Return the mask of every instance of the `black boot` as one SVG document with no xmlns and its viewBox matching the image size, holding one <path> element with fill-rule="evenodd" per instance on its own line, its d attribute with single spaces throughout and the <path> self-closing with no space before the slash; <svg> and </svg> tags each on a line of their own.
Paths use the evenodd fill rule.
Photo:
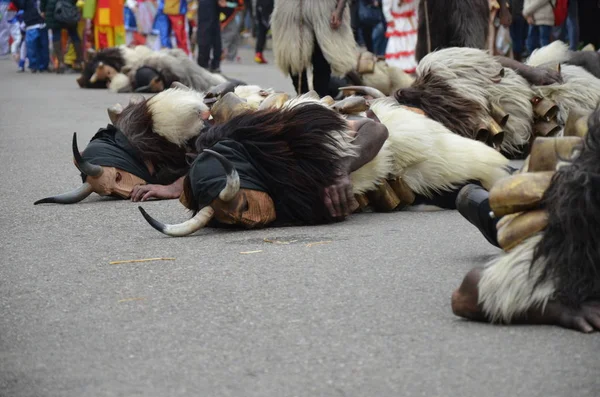
<svg viewBox="0 0 600 397">
<path fill-rule="evenodd" d="M 492 218 L 490 215 L 491 209 L 489 203 L 489 194 L 483 187 L 473 184 L 469 184 L 462 188 L 459 193 L 456 200 L 456 207 L 460 214 L 472 224 L 477 227 L 487 240 L 496 247 L 500 247 L 497 240 L 497 232 L 496 225 L 500 218 Z"/>
</svg>

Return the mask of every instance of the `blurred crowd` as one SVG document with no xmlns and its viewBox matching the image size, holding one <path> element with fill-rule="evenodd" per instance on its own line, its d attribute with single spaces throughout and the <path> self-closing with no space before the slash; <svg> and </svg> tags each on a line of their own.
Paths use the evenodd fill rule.
<svg viewBox="0 0 600 397">
<path fill-rule="evenodd" d="M 0 56 L 11 54 L 18 64 L 19 72 L 27 68 L 34 72 L 55 71 L 59 73 L 77 72 L 81 70 L 86 50 L 93 49 L 97 50 L 122 45 L 146 45 L 154 49 L 178 47 L 191 57 L 196 53 L 198 65 L 219 73 L 221 61 L 239 61 L 238 47 L 243 39 L 254 36 L 256 45 L 255 62 L 262 64 L 267 63 L 263 54 L 269 31 L 269 22 L 274 0 L 0 0 Z"/>
<path fill-rule="evenodd" d="M 100 49 L 124 44 L 131 45 L 145 44 L 155 49 L 178 47 L 190 55 L 196 53 L 198 65 L 219 73 L 221 61 L 239 62 L 238 49 L 241 41 L 250 36 L 255 38 L 255 62 L 262 64 L 267 63 L 263 54 L 270 28 L 270 19 L 275 0 L 0 0 L 0 56 L 11 53 L 21 72 L 28 68 L 33 72 L 53 70 L 59 73 L 81 70 L 84 54 L 87 49 Z M 583 45 L 591 43 L 595 48 L 600 46 L 600 30 L 595 26 L 600 16 L 600 2 L 596 0 L 566 0 L 566 20 L 556 27 L 554 9 L 563 0 L 507 0 L 509 15 L 502 14 L 498 0 L 490 0 L 490 37 L 488 46 L 497 54 L 511 56 L 520 61 L 535 49 L 557 39 L 567 42 L 572 50 L 580 49 Z M 352 28 L 356 42 L 374 54 L 385 58 L 388 63 L 412 74 L 416 67 L 415 53 L 419 0 L 349 0 Z"/>
</svg>

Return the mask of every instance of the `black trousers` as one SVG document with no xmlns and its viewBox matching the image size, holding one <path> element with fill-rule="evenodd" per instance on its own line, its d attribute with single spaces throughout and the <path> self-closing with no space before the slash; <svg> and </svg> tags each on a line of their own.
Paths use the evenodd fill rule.
<svg viewBox="0 0 600 397">
<path fill-rule="evenodd" d="M 313 89 L 322 97 L 329 94 L 329 87 L 331 76 L 331 67 L 325 58 L 316 40 L 315 40 L 313 53 L 312 55 L 313 77 Z M 292 75 L 291 77 L 296 91 L 302 94 L 308 92 L 309 90 L 307 75 L 306 69 L 304 70 L 301 75 Z"/>
<path fill-rule="evenodd" d="M 220 65 L 222 50 L 221 31 L 220 27 L 218 6 L 216 0 L 199 0 L 198 5 L 198 18 L 197 35 L 198 57 L 197 62 L 202 68 L 219 69 Z M 211 56 L 211 49 L 212 51 L 212 59 Z"/>
<path fill-rule="evenodd" d="M 256 14 L 254 17 L 255 22 L 257 31 L 257 37 L 255 51 L 256 53 L 263 53 L 266 42 L 267 31 L 268 31 L 270 24 L 269 20 L 274 6 L 274 0 L 258 0 L 256 6 Z"/>
</svg>

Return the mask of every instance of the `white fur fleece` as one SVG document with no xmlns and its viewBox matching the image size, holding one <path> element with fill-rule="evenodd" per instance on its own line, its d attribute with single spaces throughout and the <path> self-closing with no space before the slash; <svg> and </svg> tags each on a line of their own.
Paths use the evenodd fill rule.
<svg viewBox="0 0 600 397">
<path fill-rule="evenodd" d="M 255 85 L 241 85 L 234 88 L 234 93 L 241 98 L 246 100 L 248 104 L 252 106 L 254 109 L 258 109 L 260 105 L 266 98 L 266 96 L 261 95 L 261 91 L 270 94 L 274 93 L 274 89 L 264 89 L 259 86 Z"/>
<path fill-rule="evenodd" d="M 508 253 L 504 253 L 487 264 L 478 285 L 479 293 L 479 302 L 482 306 L 485 314 L 492 322 L 499 322 L 510 323 L 515 316 L 522 314 L 532 308 L 539 308 L 543 310 L 548 301 L 552 298 L 556 290 L 554 283 L 550 281 L 546 281 L 537 286 L 534 285 L 544 266 L 543 262 L 536 262 L 530 270 L 535 248 L 542 238 L 542 233 L 538 233 L 524 241 Z"/>
<path fill-rule="evenodd" d="M 132 88 L 130 80 L 126 74 L 119 73 L 112 77 L 110 82 L 108 86 L 109 90 L 113 92 L 118 92 L 121 90 L 125 90 L 125 92 L 130 92 Z"/>
<path fill-rule="evenodd" d="M 419 64 L 416 73 L 434 73 L 443 79 L 462 95 L 479 104 L 489 112 L 492 103 L 501 106 L 509 115 L 509 119 L 505 129 L 505 138 L 500 148 L 508 152 L 515 152 L 519 146 L 528 142 L 532 134 L 533 110 L 530 100 L 534 96 L 534 92 L 527 81 L 511 69 L 504 68 L 504 76 L 498 83 L 494 83 L 503 67 L 490 54 L 485 51 L 473 48 L 447 48 L 427 55 Z M 481 118 L 483 123 L 487 115 L 482 113 Z"/>
<path fill-rule="evenodd" d="M 505 133 L 505 137 L 501 147 L 505 151 L 514 153 L 520 150 L 518 146 L 523 145 L 529 142 L 532 133 L 533 113 L 533 108 L 531 101 L 535 94 L 528 82 L 521 76 L 511 69 L 505 68 L 505 74 L 499 83 L 489 85 L 489 102 L 502 108 L 509 116 L 508 122 L 504 128 Z"/>
<path fill-rule="evenodd" d="M 527 65 L 535 67 L 550 64 L 562 63 L 568 61 L 569 57 L 569 52 L 568 45 L 561 41 L 557 40 L 550 44 L 536 50 L 529 57 L 526 62 Z"/>
<path fill-rule="evenodd" d="M 153 50 L 148 47 L 144 45 L 140 45 L 133 48 L 130 48 L 125 45 L 121 45 L 119 48 L 122 55 L 125 61 L 125 67 L 130 66 L 140 61 L 149 56 L 153 53 Z"/>
<path fill-rule="evenodd" d="M 186 89 L 172 88 L 161 92 L 150 98 L 147 102 L 148 109 L 152 116 L 154 132 L 162 136 L 168 140 L 180 146 L 184 144 L 188 139 L 198 135 L 204 124 L 201 114 L 209 111 L 208 107 L 204 104 L 204 94 L 194 90 Z"/>
<path fill-rule="evenodd" d="M 488 189 L 498 180 L 508 175 L 505 167 L 508 163 L 507 159 L 495 150 L 480 142 L 462 137 L 452 133 L 441 124 L 422 115 L 406 109 L 396 104 L 392 98 L 384 98 L 373 101 L 371 109 L 388 129 L 390 146 L 395 164 L 393 175 L 401 176 L 413 192 L 429 196 L 436 192 L 453 189 L 470 180 L 478 180 Z"/>
<path fill-rule="evenodd" d="M 386 179 L 391 175 L 394 167 L 393 155 L 390 149 L 391 143 L 387 140 L 374 158 L 357 170 L 351 173 L 350 177 L 353 188 L 353 194 L 360 194 L 374 190 Z"/>
<path fill-rule="evenodd" d="M 357 56 L 357 48 L 350 25 L 350 14 L 347 6 L 343 14 L 341 27 L 333 31 L 330 26 L 330 17 L 337 4 L 337 0 L 277 0 L 271 18 L 271 29 L 274 37 L 273 47 L 276 63 L 282 72 L 286 75 L 290 74 L 297 75 L 311 66 L 311 60 L 315 41 L 317 41 L 326 59 L 331 66 L 333 74 L 341 77 L 350 71 L 356 66 Z"/>
</svg>

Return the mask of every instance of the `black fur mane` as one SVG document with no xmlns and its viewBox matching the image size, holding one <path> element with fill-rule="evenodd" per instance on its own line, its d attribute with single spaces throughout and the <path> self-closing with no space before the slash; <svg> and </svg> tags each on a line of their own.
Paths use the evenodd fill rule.
<svg viewBox="0 0 600 397">
<path fill-rule="evenodd" d="M 416 58 L 419 62 L 428 52 L 428 36 L 425 11 L 425 5 L 427 5 L 429 24 L 429 34 L 431 41 L 431 51 L 452 47 L 460 47 L 485 48 L 488 34 L 490 13 L 488 0 L 428 0 L 427 2 L 421 1 L 418 10 L 419 17 L 417 46 L 416 47 Z"/>
<path fill-rule="evenodd" d="M 462 96 L 451 86 L 443 79 L 430 72 L 423 76 L 419 76 L 415 81 L 411 87 L 399 90 L 393 95 L 399 104 L 418 108 L 424 111 L 428 117 L 442 124 L 451 131 L 462 136 L 474 139 L 478 130 L 480 119 L 477 117 L 483 110 L 480 105 L 473 101 L 469 100 Z"/>
<path fill-rule="evenodd" d="M 180 177 L 186 174 L 189 169 L 186 157 L 186 153 L 193 150 L 193 144 L 189 144 L 184 147 L 180 147 L 154 132 L 152 118 L 147 106 L 146 100 L 136 103 L 131 103 L 125 108 L 119 117 L 115 125 L 128 139 L 132 146 L 139 151 L 144 160 L 150 161 L 154 165 L 157 178 L 162 184 L 170 184 Z"/>
<path fill-rule="evenodd" d="M 563 303 L 575 308 L 588 299 L 600 299 L 600 110 L 597 109 L 589 119 L 589 130 L 580 153 L 570 164 L 559 169 L 554 176 L 550 186 L 545 193 L 544 203 L 549 213 L 549 222 L 541 240 L 535 250 L 533 263 L 540 261 L 545 262 L 544 270 L 537 282 L 540 283 L 546 280 L 553 280 L 557 288 L 557 299 Z"/>
<path fill-rule="evenodd" d="M 334 183 L 337 177 L 344 171 L 342 158 L 349 156 L 339 139 L 347 127 L 345 120 L 337 113 L 318 104 L 300 104 L 289 109 L 277 110 L 264 110 L 240 115 L 223 124 L 214 126 L 198 138 L 197 143 L 198 152 L 205 148 L 209 148 L 221 140 L 230 139 L 242 143 L 250 155 L 259 172 L 264 176 L 264 180 L 274 201 L 281 204 L 295 221 L 308 224 L 328 222 L 333 220 L 324 205 L 323 189 Z"/>
<path fill-rule="evenodd" d="M 106 81 L 97 81 L 93 83 L 88 82 L 96 70 L 97 66 L 101 62 L 114 68 L 119 72 L 125 64 L 125 61 L 119 48 L 115 47 L 101 50 L 95 53 L 93 57 L 86 62 L 83 69 L 81 78 L 84 85 L 82 88 L 99 88 L 103 89 L 107 88 Z"/>
</svg>

